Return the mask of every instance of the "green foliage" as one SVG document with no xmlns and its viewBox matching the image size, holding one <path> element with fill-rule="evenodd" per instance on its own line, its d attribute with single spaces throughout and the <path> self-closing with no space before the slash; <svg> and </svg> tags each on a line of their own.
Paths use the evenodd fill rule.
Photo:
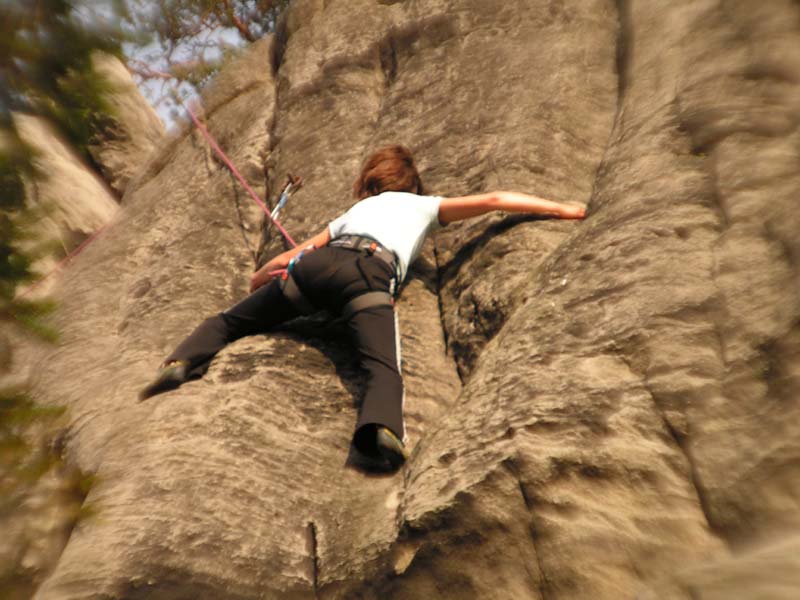
<svg viewBox="0 0 800 600">
<path fill-rule="evenodd" d="M 23 180 L 23 173 L 32 171 L 32 161 L 26 147 L 16 139 L 13 146 L 18 152 L 0 150 L 0 314 L 2 314 L 3 304 L 11 300 L 18 282 L 27 281 L 30 276 L 28 258 L 16 252 L 15 247 L 22 234 L 12 217 L 25 209 L 25 192 Z"/>
<path fill-rule="evenodd" d="M 48 340 L 55 340 L 55 333 L 44 323 L 44 317 L 52 310 L 52 303 L 44 301 L 31 301 L 17 295 L 18 286 L 33 282 L 32 262 L 39 256 L 33 250 L 35 240 L 31 239 L 29 223 L 38 216 L 26 206 L 24 180 L 31 182 L 43 176 L 35 167 L 33 152 L 16 137 L 16 131 L 10 128 L 6 132 L 6 138 L 12 138 L 13 142 L 0 149 L 0 323 L 14 323 L 26 331 Z M 4 367 L 0 359 L 0 371 Z"/>
<path fill-rule="evenodd" d="M 275 30 L 278 17 L 289 4 L 289 0 L 115 0 L 131 42 L 128 64 L 140 84 L 147 82 L 146 91 L 154 102 L 171 104 L 171 94 L 175 89 L 185 97 L 193 94 L 211 79 L 230 55 L 243 46 Z"/>
<path fill-rule="evenodd" d="M 45 116 L 58 127 L 70 142 L 78 148 L 84 148 L 91 138 L 93 119 L 111 110 L 104 100 L 104 82 L 92 71 L 91 54 L 97 50 L 120 54 L 120 33 L 99 21 L 94 21 L 82 16 L 73 2 L 66 0 L 11 0 L 0 5 L 0 126 L 13 128 L 9 112 L 15 111 Z"/>
<path fill-rule="evenodd" d="M 20 139 L 14 124 L 13 113 L 35 114 L 50 121 L 75 148 L 85 151 L 98 125 L 111 111 L 105 100 L 107 90 L 102 79 L 92 70 L 92 54 L 98 50 L 119 54 L 119 34 L 80 11 L 92 3 L 66 0 L 5 0 L 0 3 L 0 327 L 13 326 L 17 334 L 52 340 L 56 336 L 43 320 L 52 305 L 18 296 L 18 287 L 31 282 L 35 240 L 30 239 L 30 221 L 35 218 L 26 204 L 26 189 L 47 175 L 36 168 L 34 152 Z M 0 530 L 14 539 L 17 556 L 0 556 L 0 597 L 29 597 L 41 575 L 41 566 L 32 570 L 21 565 L 29 545 L 43 542 L 36 539 L 39 516 L 35 510 L 46 511 L 47 504 L 60 506 L 65 517 L 59 529 L 47 533 L 64 540 L 79 516 L 86 491 L 85 478 L 65 467 L 52 443 L 61 410 L 37 406 L 22 387 L 0 389 Z M 12 359 L 8 338 L 0 334 L 0 374 L 8 370 Z M 44 508 L 31 508 L 27 499 L 47 499 Z M 58 482 L 55 490 L 39 484 L 45 477 Z"/>
<path fill-rule="evenodd" d="M 88 159 L 86 149 L 98 124 L 111 110 L 106 101 L 107 84 L 92 69 L 92 54 L 97 50 L 118 54 L 120 50 L 120 32 L 104 25 L 102 20 L 80 12 L 83 5 L 69 0 L 11 0 L 0 3 L 0 320 L 22 315 L 28 323 L 32 314 L 31 306 L 23 306 L 21 312 L 12 305 L 16 287 L 31 280 L 31 257 L 21 250 L 26 217 L 24 181 L 32 182 L 47 175 L 35 169 L 33 152 L 23 142 L 17 133 L 12 115 L 16 112 L 38 115 L 49 120 L 75 148 L 82 150 Z"/>
<path fill-rule="evenodd" d="M 8 388 L 0 396 L 0 499 L 0 514 L 6 513 L 13 508 L 14 497 L 20 492 L 20 482 L 28 484 L 33 483 L 50 468 L 55 459 L 48 451 L 36 451 L 26 437 L 27 432 L 32 428 L 53 419 L 63 413 L 62 409 L 37 406 L 29 397 L 25 390 L 20 388 Z"/>
<path fill-rule="evenodd" d="M 44 322 L 44 318 L 53 306 L 48 302 L 27 300 L 17 296 L 17 287 L 32 282 L 34 275 L 31 270 L 32 262 L 36 257 L 31 248 L 30 231 L 26 225 L 35 215 L 26 207 L 24 177 L 31 181 L 41 176 L 34 167 L 32 152 L 18 139 L 0 150 L 0 323 L 14 323 L 30 333 L 49 340 L 55 339 L 55 334 Z M 6 137 L 17 136 L 13 128 L 6 132 Z M 0 370 L 5 366 L 0 363 Z"/>
<path fill-rule="evenodd" d="M 52 566 L 51 561 L 69 537 L 70 532 L 79 521 L 92 516 L 94 511 L 84 503 L 94 479 L 64 464 L 57 449 L 52 447 L 53 433 L 63 409 L 45 408 L 34 404 L 23 389 L 7 389 L 0 396 L 0 526 L 6 536 L 6 551 L 0 557 L 0 598 L 30 598 Z"/>
</svg>

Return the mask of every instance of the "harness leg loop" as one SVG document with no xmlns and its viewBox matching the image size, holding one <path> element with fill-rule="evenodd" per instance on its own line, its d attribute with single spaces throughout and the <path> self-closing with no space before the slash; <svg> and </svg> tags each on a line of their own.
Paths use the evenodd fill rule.
<svg viewBox="0 0 800 600">
<path fill-rule="evenodd" d="M 393 306 L 394 303 L 392 295 L 387 292 L 379 291 L 373 291 L 359 295 L 348 302 L 342 309 L 342 315 L 347 321 L 356 313 L 375 306 Z"/>
</svg>

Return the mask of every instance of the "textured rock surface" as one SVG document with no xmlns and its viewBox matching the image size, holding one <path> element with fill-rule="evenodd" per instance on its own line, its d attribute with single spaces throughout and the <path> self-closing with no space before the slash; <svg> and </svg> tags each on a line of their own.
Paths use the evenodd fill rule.
<svg viewBox="0 0 800 600">
<path fill-rule="evenodd" d="M 44 176 L 27 187 L 28 204 L 38 214 L 33 239 L 46 246 L 44 256 L 35 264 L 35 271 L 44 274 L 50 273 L 58 260 L 75 248 L 88 236 L 108 223 L 118 209 L 118 200 L 132 176 L 142 167 L 164 137 L 163 126 L 156 114 L 139 92 L 126 68 L 116 57 L 98 53 L 94 58 L 95 69 L 109 84 L 108 101 L 115 112 L 113 117 L 106 117 L 95 134 L 95 143 L 89 149 L 95 164 L 89 164 L 57 134 L 53 127 L 40 118 L 22 114 L 14 115 L 15 123 L 23 140 L 35 151 L 35 165 Z M 37 288 L 36 295 L 46 295 L 52 286 L 50 281 Z"/>
<path fill-rule="evenodd" d="M 23 292 L 26 299 L 47 297 L 57 283 L 56 266 L 61 259 L 109 222 L 118 210 L 118 198 L 131 175 L 142 166 L 163 135 L 163 127 L 153 111 L 137 90 L 124 66 L 114 57 L 98 54 L 95 65 L 111 86 L 108 99 L 116 111 L 115 117 L 106 119 L 96 138 L 103 145 L 93 147 L 93 160 L 88 160 L 68 145 L 45 120 L 18 113 L 14 118 L 20 135 L 35 152 L 34 163 L 43 177 L 27 183 L 27 205 L 33 210 L 31 243 L 35 242 L 34 251 L 42 256 L 33 264 L 33 270 L 47 278 Z M 18 510 L 0 512 L 0 530 L 4 532 L 0 545 L 0 597 L 28 598 L 57 562 L 75 524 L 82 515 L 82 479 L 80 474 L 60 463 L 57 450 L 48 450 L 57 444 L 59 422 L 42 416 L 24 430 L 31 449 L 25 456 L 25 468 L 32 472 L 45 471 L 39 478 L 23 474 L 17 484 L 4 486 L 14 495 L 3 499 L 3 508 L 15 504 Z M 5 321 L 0 326 L 0 387 L 13 386 L 30 381 L 32 371 L 47 367 L 37 361 L 52 348 Z"/>
<path fill-rule="evenodd" d="M 110 221 L 118 207 L 114 194 L 105 183 L 54 130 L 49 124 L 40 118 L 17 113 L 14 118 L 21 138 L 35 151 L 34 165 L 45 176 L 34 183 L 28 183 L 26 191 L 28 204 L 37 214 L 35 238 L 45 244 L 53 246 L 56 250 L 37 262 L 34 270 L 43 274 L 50 272 L 58 257 L 65 255 L 89 235 Z"/>
<path fill-rule="evenodd" d="M 244 296 L 258 245 L 260 216 L 194 132 L 178 135 L 128 187 L 120 220 L 67 273 L 59 322 L 64 338 L 38 381 L 42 399 L 71 407 L 67 456 L 98 479 L 87 500 L 99 515 L 77 527 L 39 598 L 510 598 L 731 597 L 788 598 L 797 596 L 800 446 L 800 294 L 798 289 L 800 154 L 800 7 L 788 0 L 760 8 L 755 2 L 468 1 L 385 2 L 295 0 L 277 37 L 260 42 L 222 75 L 205 97 L 209 127 L 252 183 L 275 189 L 289 170 L 306 177 L 306 188 L 285 211 L 284 223 L 299 239 L 315 233 L 350 204 L 348 187 L 364 155 L 382 143 L 400 141 L 415 149 L 430 192 L 453 195 L 496 188 L 528 189 L 556 199 L 588 202 L 590 217 L 579 224 L 494 215 L 442 230 L 418 263 L 400 302 L 412 454 L 406 469 L 393 476 L 368 476 L 347 462 L 360 378 L 339 329 L 302 324 L 232 344 L 213 361 L 205 378 L 141 405 L 133 398 L 160 360 L 201 318 Z M 280 241 L 269 239 L 266 252 L 281 250 Z"/>
<path fill-rule="evenodd" d="M 95 135 L 94 143 L 90 147 L 90 151 L 108 184 L 121 196 L 130 180 L 147 160 L 164 138 L 164 126 L 152 107 L 139 92 L 130 74 L 121 61 L 112 55 L 98 53 L 93 56 L 94 69 L 108 82 L 110 87 L 106 99 L 114 111 L 113 116 L 107 117 Z"/>
</svg>

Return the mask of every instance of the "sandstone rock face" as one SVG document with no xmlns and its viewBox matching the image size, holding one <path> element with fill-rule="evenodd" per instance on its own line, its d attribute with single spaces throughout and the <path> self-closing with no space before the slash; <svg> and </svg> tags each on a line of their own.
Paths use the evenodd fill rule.
<svg viewBox="0 0 800 600">
<path fill-rule="evenodd" d="M 90 147 L 90 151 L 104 178 L 121 197 L 129 181 L 144 164 L 162 140 L 164 136 L 164 126 L 155 111 L 140 93 L 126 67 L 114 56 L 97 52 L 93 57 L 93 67 L 108 83 L 110 88 L 106 99 L 115 113 L 107 118 L 95 135 L 95 141 Z"/>
<path fill-rule="evenodd" d="M 48 253 L 33 266 L 36 271 L 42 274 L 50 273 L 59 258 L 67 254 L 88 236 L 102 227 L 111 220 L 118 207 L 114 194 L 104 181 L 56 132 L 45 120 L 34 116 L 18 114 L 13 117 L 21 138 L 35 151 L 34 164 L 43 175 L 38 181 L 29 183 L 26 188 L 27 202 L 37 215 L 35 239 L 54 248 L 54 252 Z M 37 293 L 43 293 L 50 284 L 49 280 Z"/>
<path fill-rule="evenodd" d="M 87 499 L 98 515 L 79 524 L 38 598 L 632 598 L 789 598 L 798 596 L 800 324 L 800 219 L 793 202 L 800 187 L 800 7 L 794 2 L 669 2 L 432 0 L 415 2 L 294 0 L 276 37 L 263 40 L 220 76 L 206 96 L 207 125 L 256 189 L 276 189 L 288 170 L 304 176 L 307 188 L 285 209 L 283 222 L 297 238 L 309 237 L 350 206 L 349 186 L 364 156 L 386 142 L 403 142 L 415 150 L 428 190 L 447 196 L 508 187 L 590 206 L 584 222 L 543 221 L 497 214 L 448 227 L 437 234 L 416 266 L 399 303 L 412 456 L 404 470 L 392 476 L 366 475 L 347 460 L 361 379 L 339 328 L 306 322 L 238 341 L 219 354 L 203 378 L 139 405 L 134 397 L 163 357 L 203 318 L 244 296 L 260 238 L 258 212 L 194 131 L 175 138 L 128 186 L 119 220 L 66 272 L 59 318 L 62 340 L 37 382 L 41 400 L 70 407 L 67 457 L 98 478 Z M 265 250 L 275 254 L 283 244 L 272 235 Z"/>
<path fill-rule="evenodd" d="M 116 110 L 114 118 L 106 120 L 104 129 L 97 134 L 103 145 L 92 148 L 96 162 L 91 165 L 61 138 L 53 127 L 40 118 L 19 114 L 13 116 L 20 135 L 35 152 L 34 161 L 43 177 L 27 185 L 27 203 L 34 212 L 32 240 L 43 255 L 33 266 L 34 271 L 46 277 L 20 293 L 27 299 L 49 297 L 58 280 L 59 260 L 95 236 L 104 234 L 104 228 L 118 211 L 118 197 L 131 175 L 141 169 L 163 134 L 163 127 L 153 111 L 137 90 L 124 66 L 115 57 L 96 55 L 95 66 L 111 83 L 110 101 Z M 17 510 L 0 514 L 0 529 L 4 534 L 0 548 L 0 597 L 13 590 L 13 598 L 26 598 L 57 561 L 76 521 L 81 515 L 81 474 L 55 460 L 50 465 L 41 463 L 52 458 L 47 445 L 60 445 L 52 415 L 37 418 L 27 430 L 26 438 L 33 449 L 24 457 L 37 470 L 47 468 L 46 472 L 35 480 L 23 474 L 24 485 L 8 486 L 16 496 L 4 499 L 4 506 L 15 503 L 19 506 Z M 25 386 L 40 368 L 48 368 L 41 360 L 51 349 L 51 345 L 7 322 L 0 325 L 0 387 Z M 109 182 L 105 181 L 96 170 L 99 165 Z"/>
<path fill-rule="evenodd" d="M 27 186 L 28 203 L 37 213 L 34 240 L 52 248 L 35 265 L 35 271 L 45 275 L 52 271 L 58 260 L 108 223 L 118 208 L 118 202 L 131 178 L 146 162 L 164 136 L 163 124 L 136 87 L 128 71 L 116 57 L 100 53 L 92 57 L 96 70 L 109 84 L 108 100 L 114 111 L 113 117 L 109 115 L 95 135 L 96 143 L 89 148 L 95 164 L 89 165 L 44 119 L 19 113 L 13 117 L 21 138 L 35 151 L 34 163 L 44 177 Z M 52 286 L 49 280 L 45 285 L 37 286 L 36 295 L 46 295 Z"/>
</svg>

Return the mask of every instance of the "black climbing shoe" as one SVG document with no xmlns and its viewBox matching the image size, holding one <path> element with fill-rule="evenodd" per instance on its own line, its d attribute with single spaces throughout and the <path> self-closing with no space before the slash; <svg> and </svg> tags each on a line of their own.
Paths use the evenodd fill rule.
<svg viewBox="0 0 800 600">
<path fill-rule="evenodd" d="M 139 401 L 142 401 L 155 395 L 175 389 L 188 380 L 188 362 L 184 361 L 173 361 L 164 366 L 159 372 L 154 381 L 141 390 L 139 394 Z"/>
<path fill-rule="evenodd" d="M 376 440 L 376 444 L 378 452 L 382 457 L 388 461 L 393 470 L 399 469 L 408 458 L 408 454 L 402 441 L 389 429 L 381 426 L 377 428 Z"/>
</svg>

